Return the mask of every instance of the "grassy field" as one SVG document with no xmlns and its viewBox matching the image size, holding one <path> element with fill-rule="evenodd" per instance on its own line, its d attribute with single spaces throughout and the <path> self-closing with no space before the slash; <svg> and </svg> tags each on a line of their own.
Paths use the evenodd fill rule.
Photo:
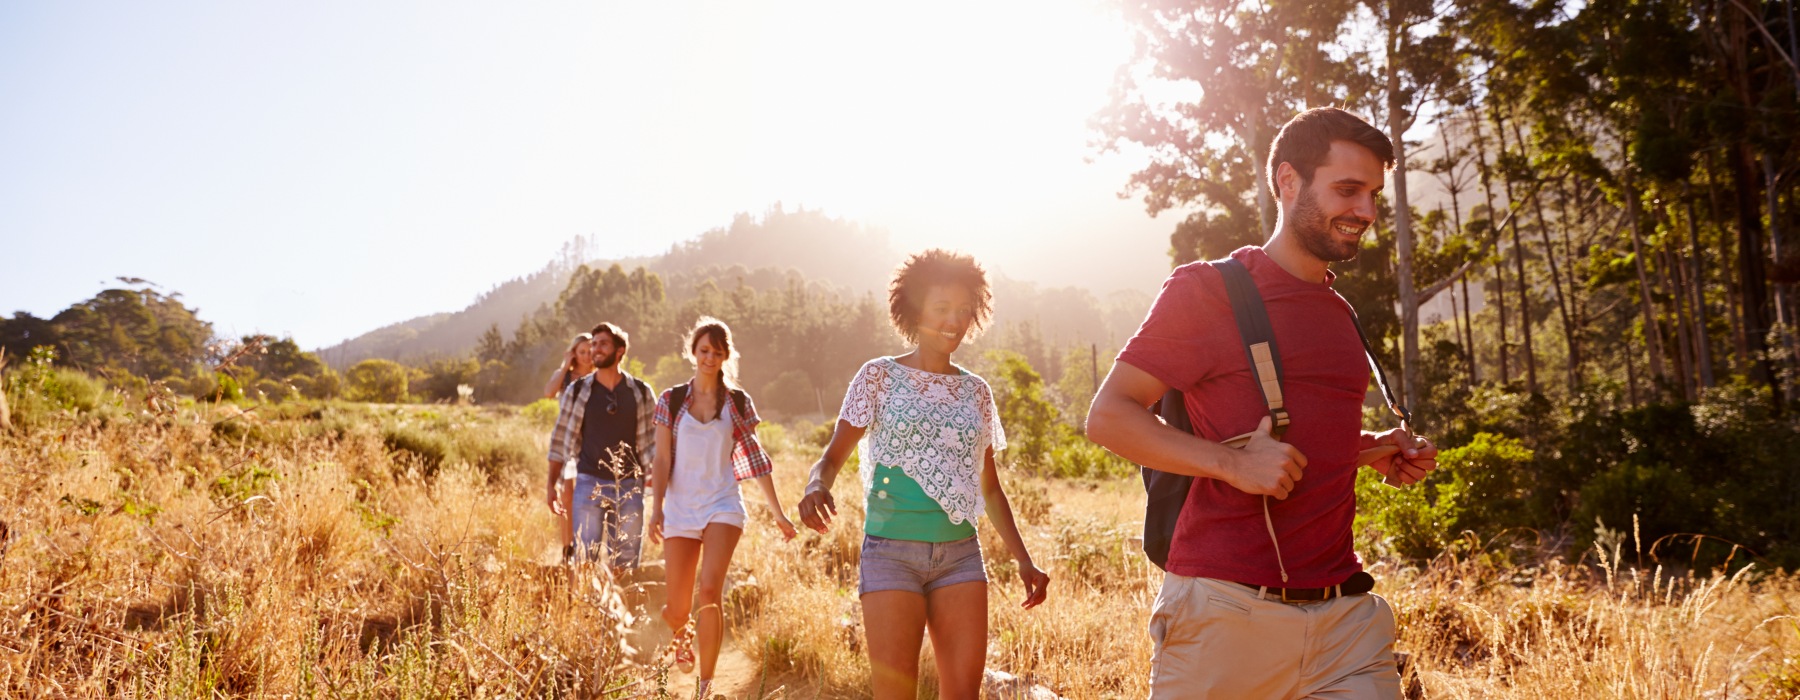
<svg viewBox="0 0 1800 700">
<path fill-rule="evenodd" d="M 683 687 L 660 661 L 644 586 L 573 576 L 556 564 L 560 546 L 541 496 L 543 417 L 508 408 L 286 404 L 185 407 L 157 416 L 122 405 L 80 416 L 63 415 L 0 438 L 0 696 L 11 697 L 680 697 Z M 1371 565 L 1399 615 L 1401 643 L 1425 695 L 1434 698 L 1788 698 L 1800 693 L 1800 623 L 1794 615 L 1800 580 L 1753 566 L 1730 576 L 1637 566 L 1636 543 L 1628 536 L 1613 550 L 1504 568 L 1481 556 L 1419 564 L 1382 560 Z M 1021 611 L 1011 562 L 989 528 L 982 531 L 992 577 L 990 664 L 1072 698 L 1145 696 L 1149 650 L 1144 624 L 1161 575 L 1132 546 L 1142 502 L 1136 479 L 1097 483 L 1011 476 L 1010 491 L 1033 554 L 1053 578 L 1050 601 L 1036 611 Z M 733 687 L 748 696 L 861 697 L 867 675 L 855 591 L 859 507 L 848 479 L 837 495 L 846 508 L 835 531 L 783 543 L 755 498 L 728 594 L 732 654 L 745 657 L 755 683 Z M 777 455 L 777 482 L 791 507 L 813 449 L 773 426 L 765 437 Z"/>
</svg>

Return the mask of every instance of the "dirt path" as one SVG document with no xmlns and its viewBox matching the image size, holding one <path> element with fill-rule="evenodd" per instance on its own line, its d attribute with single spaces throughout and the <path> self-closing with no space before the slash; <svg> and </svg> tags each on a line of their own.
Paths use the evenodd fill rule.
<svg viewBox="0 0 1800 700">
<path fill-rule="evenodd" d="M 739 647 L 737 640 L 728 635 L 723 644 L 715 670 L 712 694 L 733 700 L 745 699 L 760 700 L 777 698 L 794 699 L 818 697 L 818 684 L 796 673 L 781 674 L 769 673 Z M 667 597 L 662 581 L 661 561 L 644 562 L 638 576 L 639 582 L 627 586 L 627 601 L 637 616 L 629 640 L 637 652 L 638 663 L 651 667 L 667 663 L 665 653 L 670 636 L 658 613 Z M 694 672 L 683 673 L 671 667 L 666 688 L 672 698 L 692 698 L 698 676 L 697 666 Z"/>
</svg>

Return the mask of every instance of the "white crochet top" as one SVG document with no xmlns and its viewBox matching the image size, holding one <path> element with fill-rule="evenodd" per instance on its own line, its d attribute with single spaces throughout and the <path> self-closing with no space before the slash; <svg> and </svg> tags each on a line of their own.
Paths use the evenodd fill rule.
<svg viewBox="0 0 1800 700">
<path fill-rule="evenodd" d="M 909 368 L 888 356 L 866 362 L 851 381 L 839 417 L 857 427 L 868 428 L 860 444 L 861 475 L 866 495 L 872 488 L 876 464 L 897 468 L 920 485 L 923 491 L 943 508 L 951 523 L 975 522 L 984 509 L 980 480 L 987 447 L 1003 451 L 1006 441 L 989 385 L 980 377 L 965 371 L 953 376 Z"/>
</svg>

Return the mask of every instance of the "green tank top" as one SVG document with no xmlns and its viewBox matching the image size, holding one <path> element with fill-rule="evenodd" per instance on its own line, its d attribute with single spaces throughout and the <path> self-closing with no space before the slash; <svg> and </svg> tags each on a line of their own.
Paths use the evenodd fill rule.
<svg viewBox="0 0 1800 700">
<path fill-rule="evenodd" d="M 969 521 L 953 524 L 941 506 L 923 491 L 922 487 L 900 469 L 879 464 L 873 475 L 873 486 L 869 489 L 864 530 L 868 534 L 890 539 L 929 542 L 946 542 L 964 539 L 976 534 L 975 525 Z"/>
</svg>

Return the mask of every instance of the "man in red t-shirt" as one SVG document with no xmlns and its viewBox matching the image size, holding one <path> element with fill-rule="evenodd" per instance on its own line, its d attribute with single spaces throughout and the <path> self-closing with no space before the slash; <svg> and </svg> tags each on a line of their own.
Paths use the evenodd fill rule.
<svg viewBox="0 0 1800 700">
<path fill-rule="evenodd" d="M 1377 213 L 1375 199 L 1394 160 L 1390 141 L 1367 122 L 1340 109 L 1302 112 L 1282 128 L 1271 147 L 1267 171 L 1280 208 L 1276 231 L 1263 248 L 1245 247 L 1230 255 L 1246 266 L 1267 308 L 1282 366 L 1282 389 L 1291 422 L 1282 441 L 1271 436 L 1268 407 L 1255 379 L 1219 271 L 1204 261 L 1175 269 L 1142 325 L 1122 351 L 1092 403 L 1087 428 L 1091 440 L 1145 467 L 1196 477 L 1178 521 L 1164 581 L 1151 616 L 1153 697 L 1282 698 L 1313 697 L 1398 698 L 1399 681 L 1393 657 L 1394 619 L 1387 601 L 1366 592 L 1370 581 L 1352 547 L 1358 452 L 1386 444 L 1400 449 L 1368 465 L 1401 484 L 1414 483 L 1435 467 L 1436 447 L 1400 429 L 1377 434 L 1360 430 L 1369 369 L 1348 305 L 1331 287 L 1330 262 L 1353 260 Z M 1171 388 L 1181 389 L 1196 435 L 1170 428 L 1145 409 Z M 1218 443 L 1253 430 L 1257 434 L 1239 450 Z"/>
</svg>

